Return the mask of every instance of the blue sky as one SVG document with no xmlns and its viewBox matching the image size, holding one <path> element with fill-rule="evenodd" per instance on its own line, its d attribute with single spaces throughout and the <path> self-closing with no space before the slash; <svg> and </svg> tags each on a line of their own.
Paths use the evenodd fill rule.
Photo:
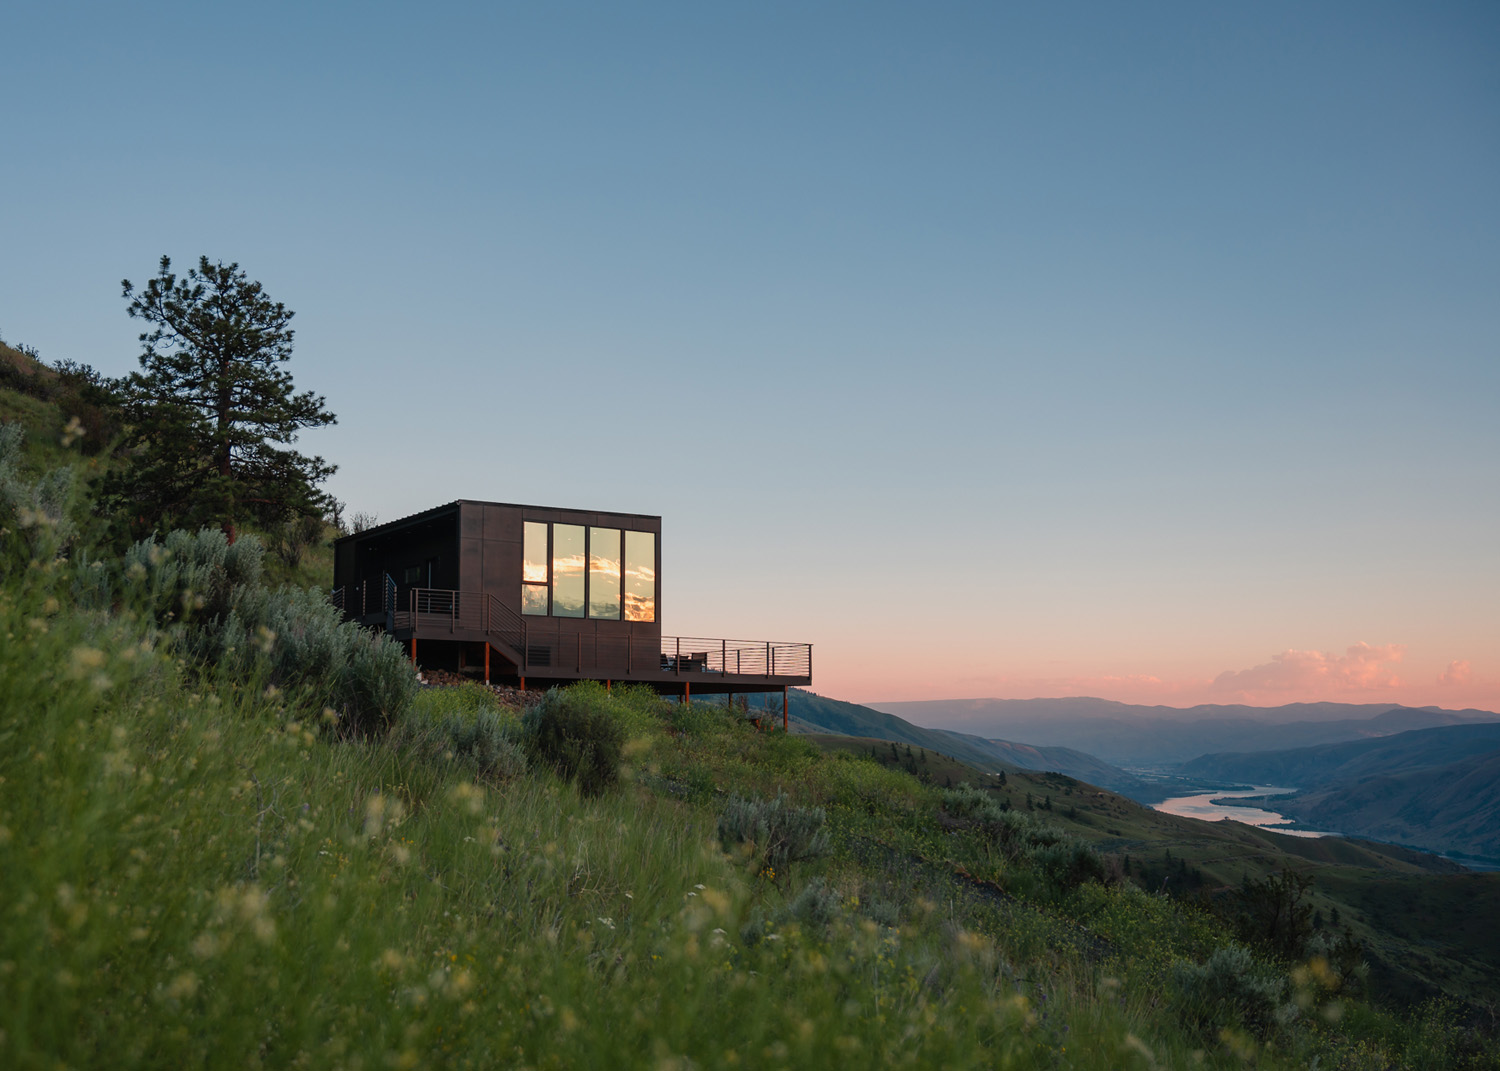
<svg viewBox="0 0 1500 1071">
<path fill-rule="evenodd" d="M 234 259 L 298 314 L 297 383 L 324 393 L 341 422 L 304 442 L 339 465 L 334 494 L 387 520 L 458 496 L 663 514 L 663 614 L 668 632 L 815 642 L 818 690 L 850 699 L 1082 693 L 1154 701 L 1338 699 L 1500 706 L 1500 419 L 1500 9 L 1489 4 L 1027 5 L 148 5 L 9 5 L 0 16 L 9 55 L 0 195 L 0 334 L 119 375 L 138 351 L 118 283 L 151 275 L 158 257 Z"/>
</svg>

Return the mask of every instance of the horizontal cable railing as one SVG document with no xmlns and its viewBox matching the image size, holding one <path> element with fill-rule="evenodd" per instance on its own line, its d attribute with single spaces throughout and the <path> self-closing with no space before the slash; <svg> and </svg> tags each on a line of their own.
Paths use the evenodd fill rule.
<svg viewBox="0 0 1500 1071">
<path fill-rule="evenodd" d="M 433 630 L 480 632 L 493 636 L 518 651 L 525 647 L 525 623 L 520 614 L 489 593 L 428 588 L 412 588 L 407 593 L 407 608 L 394 614 L 394 628 L 399 629 L 416 629 L 429 633 Z"/>
<path fill-rule="evenodd" d="M 429 588 L 411 588 L 405 594 L 403 608 L 390 614 L 393 630 L 412 630 L 431 639 L 435 633 L 482 633 L 504 643 L 520 656 L 521 670 L 542 671 L 550 669 L 609 678 L 614 676 L 711 674 L 752 677 L 811 677 L 812 644 L 695 637 L 663 637 L 656 651 L 654 641 L 630 635 L 606 636 L 577 634 L 528 637 L 527 623 L 520 613 L 489 593 Z"/>
<path fill-rule="evenodd" d="M 485 631 L 496 635 L 514 650 L 521 652 L 526 649 L 526 624 L 519 612 L 507 606 L 494 596 L 486 593 L 487 618 Z"/>
<path fill-rule="evenodd" d="M 387 629 L 393 628 L 396 611 L 398 586 L 388 573 L 378 576 L 365 578 L 352 585 L 336 588 L 331 591 L 329 596 L 330 602 L 348 617 L 363 619 L 381 615 L 385 616 Z"/>
<path fill-rule="evenodd" d="M 749 641 L 692 637 L 663 637 L 660 668 L 677 674 L 698 673 L 769 676 L 789 676 L 802 677 L 811 675 L 811 644 L 764 641 Z"/>
</svg>

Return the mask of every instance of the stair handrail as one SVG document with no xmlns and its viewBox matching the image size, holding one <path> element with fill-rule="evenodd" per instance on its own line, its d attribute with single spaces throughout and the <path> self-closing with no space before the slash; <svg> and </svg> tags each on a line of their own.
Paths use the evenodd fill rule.
<svg viewBox="0 0 1500 1071">
<path fill-rule="evenodd" d="M 388 572 L 382 574 L 382 605 L 386 618 L 386 632 L 395 632 L 395 615 L 399 589 L 397 584 Z"/>
</svg>

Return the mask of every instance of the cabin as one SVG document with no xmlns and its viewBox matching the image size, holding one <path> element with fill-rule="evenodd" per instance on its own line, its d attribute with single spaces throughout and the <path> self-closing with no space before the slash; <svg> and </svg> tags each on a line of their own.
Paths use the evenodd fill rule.
<svg viewBox="0 0 1500 1071">
<path fill-rule="evenodd" d="M 333 599 L 349 618 L 388 634 L 408 648 L 414 666 L 451 671 L 525 689 L 589 680 L 646 684 L 663 695 L 726 694 L 778 691 L 811 684 L 811 644 L 661 635 L 663 586 L 660 516 L 566 509 L 482 501 L 460 500 L 335 540 Z"/>
</svg>

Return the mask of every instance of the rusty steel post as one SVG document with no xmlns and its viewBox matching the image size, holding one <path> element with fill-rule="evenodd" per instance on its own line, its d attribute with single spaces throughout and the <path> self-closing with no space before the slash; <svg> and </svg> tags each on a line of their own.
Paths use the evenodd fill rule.
<svg viewBox="0 0 1500 1071">
<path fill-rule="evenodd" d="M 486 639 L 484 646 L 484 680 L 487 687 L 490 683 L 490 645 Z"/>
</svg>

